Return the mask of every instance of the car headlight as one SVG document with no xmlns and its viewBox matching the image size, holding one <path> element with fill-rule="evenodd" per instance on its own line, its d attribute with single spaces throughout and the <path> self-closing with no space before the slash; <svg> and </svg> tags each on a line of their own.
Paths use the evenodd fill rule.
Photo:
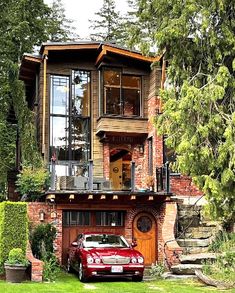
<svg viewBox="0 0 235 293">
<path fill-rule="evenodd" d="M 101 262 L 100 258 L 96 258 L 95 261 L 96 264 L 100 264 Z"/>
<path fill-rule="evenodd" d="M 134 257 L 132 257 L 131 260 L 132 263 L 137 263 L 137 259 Z"/>
<path fill-rule="evenodd" d="M 87 262 L 88 264 L 92 264 L 94 261 L 94 259 L 90 256 L 87 257 Z"/>
<path fill-rule="evenodd" d="M 138 257 L 138 263 L 142 264 L 143 262 L 144 264 L 144 258 L 142 257 Z"/>
</svg>

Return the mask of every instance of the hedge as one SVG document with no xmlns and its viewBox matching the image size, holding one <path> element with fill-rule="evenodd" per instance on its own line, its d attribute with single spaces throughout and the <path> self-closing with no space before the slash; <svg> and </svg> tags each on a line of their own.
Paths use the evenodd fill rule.
<svg viewBox="0 0 235 293">
<path fill-rule="evenodd" d="M 22 202 L 7 202 L 9 201 L 0 203 L 0 271 L 2 271 L 4 263 L 8 257 L 9 251 L 14 248 L 21 248 L 25 254 L 26 250 L 28 238 L 28 229 L 27 208 L 27 204 Z"/>
</svg>

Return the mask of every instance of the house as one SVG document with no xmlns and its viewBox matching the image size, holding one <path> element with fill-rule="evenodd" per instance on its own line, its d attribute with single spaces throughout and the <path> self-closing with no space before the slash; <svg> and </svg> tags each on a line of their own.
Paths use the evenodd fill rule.
<svg viewBox="0 0 235 293">
<path fill-rule="evenodd" d="M 143 254 L 147 265 L 160 261 L 167 257 L 170 262 L 177 262 L 177 255 L 182 250 L 174 240 L 174 228 L 177 212 L 176 203 L 171 195 L 196 195 L 200 194 L 189 178 L 176 174 L 171 174 L 167 162 L 170 158 L 170 152 L 164 144 L 164 137 L 158 136 L 154 125 L 154 117 L 161 114 L 161 100 L 158 92 L 163 86 L 165 78 L 165 63 L 162 57 L 147 57 L 138 52 L 126 49 L 113 44 L 96 42 L 77 42 L 73 43 L 42 43 L 39 56 L 24 54 L 20 69 L 20 79 L 24 82 L 28 104 L 36 115 L 38 145 L 51 173 L 51 185 L 41 202 L 29 203 L 28 210 L 30 219 L 35 223 L 53 222 L 57 229 L 57 238 L 55 242 L 56 253 L 62 264 L 66 264 L 68 246 L 75 238 L 77 234 L 87 231 L 121 233 L 131 242 L 133 238 L 137 238 L 138 248 Z M 153 61 L 155 66 L 151 67 Z"/>
</svg>

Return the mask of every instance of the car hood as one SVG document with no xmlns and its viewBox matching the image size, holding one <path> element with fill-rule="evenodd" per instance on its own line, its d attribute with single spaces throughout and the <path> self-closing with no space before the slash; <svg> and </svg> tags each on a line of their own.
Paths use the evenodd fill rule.
<svg viewBox="0 0 235 293">
<path fill-rule="evenodd" d="M 85 249 L 87 253 L 91 255 L 93 257 L 97 257 L 101 258 L 105 256 L 112 256 L 117 255 L 115 256 L 132 257 L 136 257 L 140 256 L 143 257 L 141 253 L 133 249 L 129 248 L 93 248 L 89 249 Z"/>
</svg>

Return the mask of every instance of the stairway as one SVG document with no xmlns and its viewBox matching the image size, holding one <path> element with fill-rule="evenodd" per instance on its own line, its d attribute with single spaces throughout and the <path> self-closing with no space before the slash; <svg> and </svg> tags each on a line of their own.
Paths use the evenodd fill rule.
<svg viewBox="0 0 235 293">
<path fill-rule="evenodd" d="M 212 261 L 216 259 L 216 254 L 208 252 L 208 248 L 216 234 L 221 228 L 218 223 L 210 221 L 203 219 L 201 214 L 202 206 L 196 205 L 192 205 L 178 204 L 178 227 L 177 232 L 176 239 L 180 247 L 183 248 L 183 254 L 179 257 L 180 264 L 172 266 L 170 273 L 165 274 L 164 278 L 184 278 L 195 277 L 195 270 L 201 268 L 203 264 L 207 259 Z"/>
</svg>

